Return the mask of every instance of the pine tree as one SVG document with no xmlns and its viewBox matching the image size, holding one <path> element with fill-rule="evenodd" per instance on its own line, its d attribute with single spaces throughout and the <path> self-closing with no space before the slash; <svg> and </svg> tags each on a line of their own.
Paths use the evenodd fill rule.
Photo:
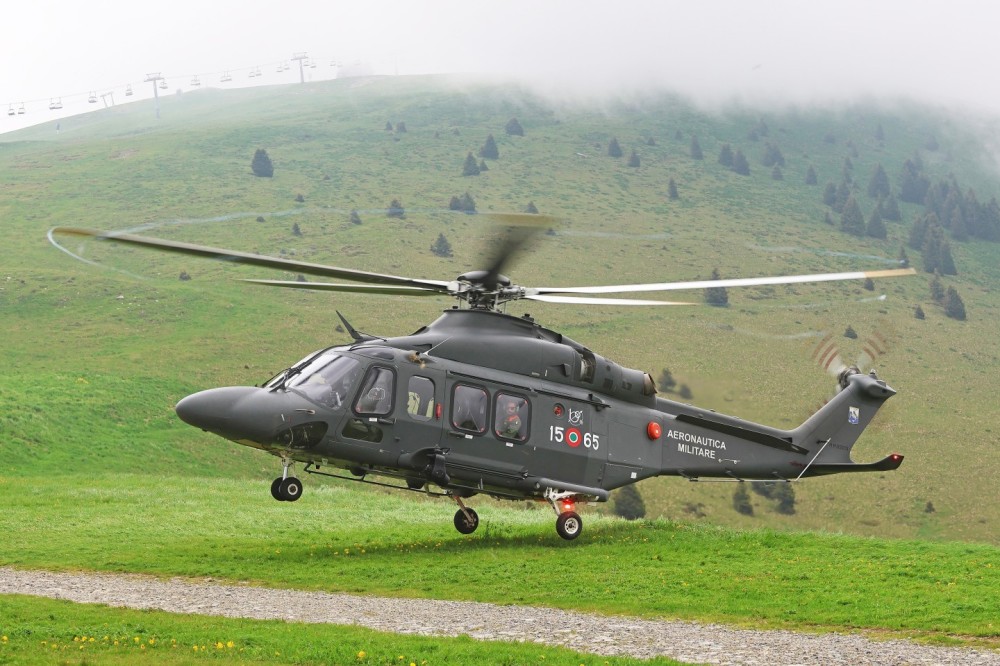
<svg viewBox="0 0 1000 666">
<path fill-rule="evenodd" d="M 745 483 L 737 483 L 734 491 L 732 500 L 734 509 L 742 515 L 753 516 L 754 512 L 748 491 Z"/>
<path fill-rule="evenodd" d="M 916 319 L 921 320 L 925 320 L 925 313 L 921 306 L 917 305 L 914 310 L 914 315 Z"/>
<path fill-rule="evenodd" d="M 966 312 L 964 304 L 955 287 L 948 287 L 944 300 L 945 314 L 949 317 L 961 321 L 966 321 Z"/>
<path fill-rule="evenodd" d="M 878 163 L 875 168 L 868 184 L 867 192 L 869 197 L 873 198 L 888 197 L 891 192 L 889 177 L 880 163 Z"/>
<path fill-rule="evenodd" d="M 486 172 L 490 170 L 489 169 L 485 161 L 485 159 L 481 159 L 479 165 L 478 164 L 480 173 Z"/>
<path fill-rule="evenodd" d="M 696 136 L 692 135 L 690 143 L 689 154 L 692 159 L 701 160 L 703 159 L 703 152 Z"/>
<path fill-rule="evenodd" d="M 362 220 L 357 210 L 352 210 L 350 214 L 349 221 L 353 224 L 360 225 L 362 224 Z"/>
<path fill-rule="evenodd" d="M 661 373 L 657 381 L 660 392 L 668 393 L 672 392 L 677 383 L 669 369 L 664 368 Z"/>
<path fill-rule="evenodd" d="M 671 200 L 679 200 L 679 195 L 676 183 L 674 179 L 670 178 L 668 182 L 668 198 Z"/>
<path fill-rule="evenodd" d="M 881 208 L 881 212 L 883 219 L 893 221 L 902 221 L 902 216 L 897 199 L 891 192 L 882 202 Z"/>
<path fill-rule="evenodd" d="M 524 131 L 522 127 L 516 118 L 512 118 L 506 123 L 505 130 L 506 134 L 514 136 L 524 136 Z"/>
<path fill-rule="evenodd" d="M 389 217 L 402 219 L 405 218 L 405 211 L 402 206 L 402 205 L 398 199 L 393 199 L 391 202 L 386 214 Z"/>
<path fill-rule="evenodd" d="M 533 201 L 529 201 L 524 211 L 529 214 L 538 214 L 539 211 Z"/>
<path fill-rule="evenodd" d="M 406 133 L 407 131 L 406 124 L 402 121 L 398 121 L 395 129 L 396 133 Z"/>
<path fill-rule="evenodd" d="M 762 164 L 766 167 L 771 167 L 776 165 L 781 167 L 785 167 L 785 159 L 777 145 L 771 142 L 766 142 L 765 149 L 762 159 Z"/>
<path fill-rule="evenodd" d="M 391 122 L 387 121 L 384 128 L 385 131 L 389 132 L 393 131 L 393 126 Z"/>
<path fill-rule="evenodd" d="M 939 305 L 944 303 L 945 294 L 945 290 L 941 282 L 939 273 L 935 273 L 930 282 L 929 287 L 932 300 Z"/>
<path fill-rule="evenodd" d="M 791 483 L 779 483 L 775 488 L 772 496 L 776 503 L 775 509 L 779 513 L 785 515 L 793 515 L 795 512 L 795 499 L 794 490 Z"/>
<path fill-rule="evenodd" d="M 628 520 L 635 520 L 643 518 L 646 514 L 646 510 L 644 502 L 640 493 L 634 484 L 630 484 L 615 491 L 614 500 L 614 510 L 615 514 Z"/>
<path fill-rule="evenodd" d="M 461 201 L 458 196 L 453 195 L 450 200 L 449 205 L 449 210 L 458 211 L 462 210 Z"/>
<path fill-rule="evenodd" d="M 805 180 L 805 184 L 810 185 L 818 185 L 818 179 L 817 174 L 812 164 L 808 168 Z"/>
<path fill-rule="evenodd" d="M 771 177 L 773 181 L 774 180 L 780 181 L 784 179 L 783 174 L 779 166 L 776 163 L 772 169 Z"/>
<path fill-rule="evenodd" d="M 740 149 L 737 149 L 733 156 L 732 171 L 741 175 L 750 175 L 750 170 L 749 163 L 746 157 Z"/>
<path fill-rule="evenodd" d="M 823 199 L 823 203 L 831 208 L 835 206 L 837 198 L 837 187 L 833 182 L 829 182 L 824 189 Z"/>
<path fill-rule="evenodd" d="M 499 159 L 499 151 L 493 135 L 489 134 L 484 144 L 479 151 L 479 155 L 481 158 L 494 160 Z"/>
<path fill-rule="evenodd" d="M 725 287 L 706 287 L 704 290 L 704 299 L 707 304 L 719 307 L 724 307 L 728 306 L 728 294 Z M 720 280 L 720 275 L 718 269 L 713 269 L 710 280 Z"/>
<path fill-rule="evenodd" d="M 460 202 L 461 210 L 469 214 L 476 213 L 476 203 L 468 191 L 466 191 L 461 198 Z"/>
<path fill-rule="evenodd" d="M 637 168 L 640 166 L 640 159 L 636 151 L 633 149 L 631 153 L 630 157 L 627 163 L 627 166 Z"/>
<path fill-rule="evenodd" d="M 478 176 L 480 173 L 480 169 L 476 160 L 472 152 L 469 152 L 464 162 L 462 176 Z"/>
<path fill-rule="evenodd" d="M 302 236 L 302 232 L 297 222 L 293 223 L 292 230 L 292 234 L 295 236 L 300 237 Z"/>
<path fill-rule="evenodd" d="M 851 195 L 844 206 L 841 216 L 841 230 L 850 234 L 861 237 L 865 235 L 865 221 L 860 207 L 855 198 Z"/>
<path fill-rule="evenodd" d="M 265 149 L 257 149 L 252 160 L 251 168 L 254 175 L 260 177 L 273 177 L 273 164 Z"/>
<path fill-rule="evenodd" d="M 871 215 L 866 227 L 866 235 L 870 237 L 881 239 L 887 239 L 887 230 L 878 208 L 876 208 Z"/>
<path fill-rule="evenodd" d="M 608 156 L 615 158 L 619 158 L 623 156 L 623 152 L 616 137 L 612 137 L 609 143 L 607 152 Z"/>
<path fill-rule="evenodd" d="M 728 168 L 732 168 L 733 164 L 733 151 L 731 145 L 726 143 L 721 147 L 718 159 L 718 163 Z"/>
<path fill-rule="evenodd" d="M 439 257 L 448 258 L 453 256 L 453 252 L 450 244 L 443 233 L 439 233 L 435 243 L 431 245 L 430 249 L 432 253 Z"/>
</svg>

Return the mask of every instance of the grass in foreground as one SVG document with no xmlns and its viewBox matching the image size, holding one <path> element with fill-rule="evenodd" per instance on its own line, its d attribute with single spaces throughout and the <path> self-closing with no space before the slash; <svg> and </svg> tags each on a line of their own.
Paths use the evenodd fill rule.
<svg viewBox="0 0 1000 666">
<path fill-rule="evenodd" d="M 527 604 L 651 617 L 669 617 L 767 627 L 889 631 L 934 640 L 1000 644 L 1000 550 L 973 544 L 889 541 L 828 534 L 740 531 L 659 521 L 630 523 L 585 514 L 586 530 L 576 542 L 564 542 L 554 533 L 552 513 L 480 504 L 481 529 L 465 538 L 452 529 L 453 506 L 447 502 L 408 501 L 409 497 L 328 485 L 309 479 L 307 494 L 295 504 L 273 502 L 264 482 L 125 476 L 87 479 L 65 478 L 0 477 L 0 500 L 6 508 L 0 517 L 0 564 L 32 568 L 145 572 L 159 575 L 206 576 L 273 586 L 369 594 Z"/>
<path fill-rule="evenodd" d="M 363 628 L 271 621 L 245 620 L 129 610 L 18 596 L 0 596 L 0 664 L 78 663 L 131 664 L 140 658 L 160 664 L 218 663 L 225 664 L 257 663 L 266 664 L 339 664 L 411 666 L 438 666 L 444 664 L 515 664 L 576 665 L 678 664 L 670 659 L 641 660 L 587 655 L 566 649 L 531 644 L 479 641 L 464 637 L 455 638 L 423 637 L 383 633 Z"/>
</svg>

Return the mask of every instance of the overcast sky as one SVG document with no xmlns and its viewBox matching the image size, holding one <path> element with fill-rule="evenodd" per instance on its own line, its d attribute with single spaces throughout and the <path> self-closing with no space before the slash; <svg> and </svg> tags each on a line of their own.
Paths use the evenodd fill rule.
<svg viewBox="0 0 1000 666">
<path fill-rule="evenodd" d="M 833 0 L 383 0 L 278 2 L 274 0 L 179 0 L 153 3 L 140 0 L 24 0 L 6 4 L 0 36 L 0 115 L 0 131 L 57 118 L 49 103 L 61 99 L 65 113 L 92 110 L 88 94 L 113 92 L 117 104 L 151 94 L 151 84 L 142 82 L 147 73 L 160 72 L 168 79 L 167 93 L 191 88 L 195 74 L 203 85 L 219 85 L 222 73 L 230 70 L 234 84 L 297 82 L 297 67 L 278 74 L 276 64 L 306 51 L 317 66 L 306 70 L 309 80 L 332 78 L 342 69 L 362 67 L 379 74 L 454 72 L 496 74 L 532 80 L 545 90 L 582 101 L 659 85 L 712 103 L 734 96 L 753 103 L 838 103 L 868 95 L 886 99 L 911 98 L 936 105 L 955 106 L 1000 117 L 1000 92 L 995 69 L 1000 60 L 1000 4 L 984 0 Z M 260 65 L 262 77 L 250 79 L 248 69 Z M 123 89 L 131 82 L 137 94 L 126 99 Z M 25 115 L 4 114 L 24 103 Z"/>
</svg>

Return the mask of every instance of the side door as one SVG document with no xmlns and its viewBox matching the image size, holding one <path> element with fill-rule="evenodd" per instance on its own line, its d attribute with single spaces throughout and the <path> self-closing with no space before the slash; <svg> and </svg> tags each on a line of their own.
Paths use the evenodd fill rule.
<svg viewBox="0 0 1000 666">
<path fill-rule="evenodd" d="M 353 461 L 375 465 L 394 465 L 400 454 L 395 432 L 396 424 L 398 374 L 396 368 L 389 365 L 373 364 L 367 370 L 351 405 L 351 410 L 344 422 L 341 433 L 344 453 Z"/>
<path fill-rule="evenodd" d="M 448 395 L 446 434 L 441 446 L 451 449 L 448 459 L 449 469 L 455 468 L 468 479 L 481 479 L 494 485 L 507 486 L 524 477 L 532 452 L 532 404 L 527 394 L 515 390 L 497 389 L 484 384 L 460 381 L 453 384 Z"/>
<path fill-rule="evenodd" d="M 394 436 L 401 453 L 406 453 L 440 446 L 445 425 L 444 416 L 444 402 L 445 396 L 444 373 L 430 368 L 415 368 L 411 371 L 400 373 L 397 390 L 398 398 Z"/>
</svg>

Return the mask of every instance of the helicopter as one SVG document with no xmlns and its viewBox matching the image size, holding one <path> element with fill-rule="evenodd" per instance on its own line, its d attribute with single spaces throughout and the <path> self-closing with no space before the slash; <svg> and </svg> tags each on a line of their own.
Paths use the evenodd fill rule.
<svg viewBox="0 0 1000 666">
<path fill-rule="evenodd" d="M 803 275 L 584 287 L 524 287 L 501 273 L 507 263 L 549 221 L 546 215 L 496 214 L 508 231 L 484 269 L 469 271 L 449 280 L 402 277 L 130 234 L 59 226 L 48 234 L 80 237 L 351 282 L 343 283 L 250 279 L 244 281 L 265 286 L 373 295 L 452 296 L 459 302 L 408 336 L 381 337 L 358 332 L 340 312 L 336 312 L 352 340 L 312 352 L 259 386 L 233 386 L 207 389 L 182 398 L 174 408 L 182 421 L 233 442 L 279 457 L 282 473 L 271 482 L 271 496 L 281 502 L 299 501 L 304 485 L 291 471 L 299 463 L 306 473 L 449 498 L 457 504 L 453 525 L 462 535 L 476 531 L 480 516 L 466 501 L 479 494 L 505 500 L 534 500 L 550 505 L 556 516 L 555 532 L 566 541 L 578 538 L 584 529 L 577 505 L 608 501 L 612 490 L 657 476 L 744 481 L 795 482 L 808 477 L 853 472 L 898 470 L 904 457 L 896 452 L 872 463 L 854 463 L 850 451 L 879 408 L 897 392 L 874 373 L 840 363 L 836 368 L 839 392 L 795 429 L 778 429 L 658 396 L 651 374 L 622 366 L 525 315 L 507 315 L 505 305 L 520 300 L 579 305 L 682 306 L 694 303 L 604 296 L 618 294 L 884 278 L 916 274 L 912 268 Z"/>
</svg>

